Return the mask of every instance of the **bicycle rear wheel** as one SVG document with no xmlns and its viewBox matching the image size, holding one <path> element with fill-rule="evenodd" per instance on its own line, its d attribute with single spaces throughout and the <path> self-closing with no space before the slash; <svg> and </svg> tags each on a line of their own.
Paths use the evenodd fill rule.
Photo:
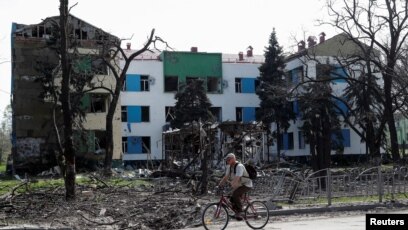
<svg viewBox="0 0 408 230">
<path fill-rule="evenodd" d="M 253 201 L 246 207 L 245 212 L 245 220 L 247 225 L 253 229 L 260 229 L 264 227 L 268 222 L 269 218 L 269 212 L 267 207 L 263 202 L 259 201 Z"/>
<path fill-rule="evenodd" d="M 206 230 L 217 229 L 225 229 L 228 224 L 229 218 L 228 213 L 225 207 L 219 205 L 219 203 L 212 203 L 207 206 L 204 210 L 202 216 L 202 221 L 203 225 Z"/>
</svg>

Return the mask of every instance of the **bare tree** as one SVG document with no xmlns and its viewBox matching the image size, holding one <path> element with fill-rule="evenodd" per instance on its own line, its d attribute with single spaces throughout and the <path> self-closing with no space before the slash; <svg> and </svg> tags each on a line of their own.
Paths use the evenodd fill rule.
<svg viewBox="0 0 408 230">
<path fill-rule="evenodd" d="M 60 0 L 60 23 L 59 21 L 60 29 L 60 44 L 61 42 L 60 51 L 61 73 L 62 74 L 61 93 L 61 103 L 63 115 L 64 128 L 64 150 L 65 170 L 64 174 L 66 193 L 66 199 L 69 200 L 75 199 L 75 177 L 76 173 L 75 168 L 75 153 L 73 145 L 73 129 L 72 125 L 73 121 L 72 115 L 70 86 L 71 74 L 71 60 L 69 59 L 68 48 L 68 34 L 68 19 L 69 15 L 68 6 L 68 0 Z"/>
<path fill-rule="evenodd" d="M 123 39 L 117 40 L 107 39 L 103 41 L 103 49 L 99 57 L 108 67 L 112 73 L 115 81 L 114 87 L 110 88 L 103 85 L 103 81 L 93 85 L 94 89 L 98 88 L 105 89 L 111 96 L 106 117 L 106 153 L 104 163 L 104 169 L 105 175 L 111 175 L 112 160 L 114 148 L 113 129 L 113 122 L 115 113 L 123 86 L 126 78 L 126 74 L 133 59 L 147 51 L 151 51 L 156 48 L 156 42 L 161 42 L 165 44 L 167 49 L 167 43 L 163 41 L 160 37 L 155 36 L 155 31 L 153 28 L 147 40 L 147 41 L 142 48 L 129 54 L 125 52 L 121 46 L 122 41 L 129 39 Z M 124 64 L 122 67 L 118 62 L 120 58 L 124 60 Z"/>
<path fill-rule="evenodd" d="M 356 0 L 343 0 L 339 1 L 333 0 L 327 0 L 327 8 L 332 20 L 328 22 L 321 22 L 335 27 L 347 35 L 360 49 L 362 59 L 369 60 L 371 65 L 381 73 L 383 84 L 382 94 L 384 95 L 383 106 L 383 115 L 387 125 L 390 137 L 391 152 L 394 162 L 398 162 L 400 159 L 394 115 L 393 114 L 396 108 L 396 103 L 395 92 L 393 88 L 394 82 L 398 75 L 396 69 L 398 65 L 398 61 L 403 57 L 402 53 L 408 34 L 408 1 L 390 0 L 364 1 Z M 359 41 L 364 41 L 365 46 Z"/>
</svg>

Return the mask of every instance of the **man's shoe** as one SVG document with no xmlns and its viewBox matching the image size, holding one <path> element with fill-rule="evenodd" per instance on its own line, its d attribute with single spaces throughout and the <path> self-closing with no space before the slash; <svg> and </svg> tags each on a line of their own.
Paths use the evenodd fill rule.
<svg viewBox="0 0 408 230">
<path fill-rule="evenodd" d="M 235 219 L 239 221 L 242 221 L 243 219 L 243 214 L 240 212 L 239 212 L 235 214 Z"/>
</svg>

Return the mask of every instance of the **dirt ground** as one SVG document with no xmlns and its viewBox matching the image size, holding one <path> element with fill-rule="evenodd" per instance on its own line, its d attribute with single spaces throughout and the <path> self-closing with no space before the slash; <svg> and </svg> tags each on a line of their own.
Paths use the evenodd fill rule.
<svg viewBox="0 0 408 230">
<path fill-rule="evenodd" d="M 183 182 L 175 182 L 171 179 L 162 179 L 158 181 L 154 180 L 147 185 L 135 185 L 131 182 L 124 186 L 106 186 L 99 183 L 77 186 L 76 200 L 71 202 L 64 201 L 64 186 L 46 190 L 29 191 L 19 194 L 6 194 L 0 198 L 0 227 L 26 224 L 39 225 L 50 228 L 69 227 L 73 229 L 179 229 L 188 226 L 196 226 L 200 224 L 200 216 L 201 208 L 209 202 L 210 197 L 203 197 L 193 196 L 190 188 Z"/>
<path fill-rule="evenodd" d="M 213 195 L 199 196 L 192 195 L 191 181 L 182 181 L 169 178 L 150 179 L 145 185 L 136 185 L 134 179 L 127 184 L 118 186 L 109 186 L 98 181 L 77 187 L 77 197 L 75 201 L 67 202 L 64 197 L 64 187 L 31 191 L 29 189 L 22 193 L 9 193 L 0 197 L 0 228 L 21 225 L 39 226 L 51 229 L 58 229 L 62 228 L 71 229 L 180 229 L 188 227 L 201 226 L 201 210 L 218 196 Z M 338 213 L 309 214 L 271 217 L 271 221 L 287 221 L 315 216 L 328 217 L 338 215 Z M 360 211 L 343 212 L 344 215 L 352 215 Z"/>
</svg>

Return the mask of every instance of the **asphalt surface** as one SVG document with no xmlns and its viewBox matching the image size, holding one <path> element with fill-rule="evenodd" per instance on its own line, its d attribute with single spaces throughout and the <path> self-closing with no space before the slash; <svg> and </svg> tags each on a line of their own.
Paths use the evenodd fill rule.
<svg viewBox="0 0 408 230">
<path fill-rule="evenodd" d="M 404 207 L 396 209 L 389 209 L 382 207 L 378 207 L 367 211 L 362 210 L 342 211 L 334 211 L 314 213 L 307 213 L 306 209 L 302 214 L 293 213 L 292 215 L 285 216 L 287 215 L 271 216 L 271 217 L 267 225 L 262 229 L 269 230 L 328 230 L 326 229 L 335 230 L 362 230 L 366 229 L 366 213 L 376 213 L 380 214 L 389 213 L 408 214 L 408 208 Z M 244 221 L 230 220 L 226 229 L 250 229 Z M 205 228 L 201 226 L 196 228 L 185 228 L 188 230 L 199 230 Z"/>
</svg>

